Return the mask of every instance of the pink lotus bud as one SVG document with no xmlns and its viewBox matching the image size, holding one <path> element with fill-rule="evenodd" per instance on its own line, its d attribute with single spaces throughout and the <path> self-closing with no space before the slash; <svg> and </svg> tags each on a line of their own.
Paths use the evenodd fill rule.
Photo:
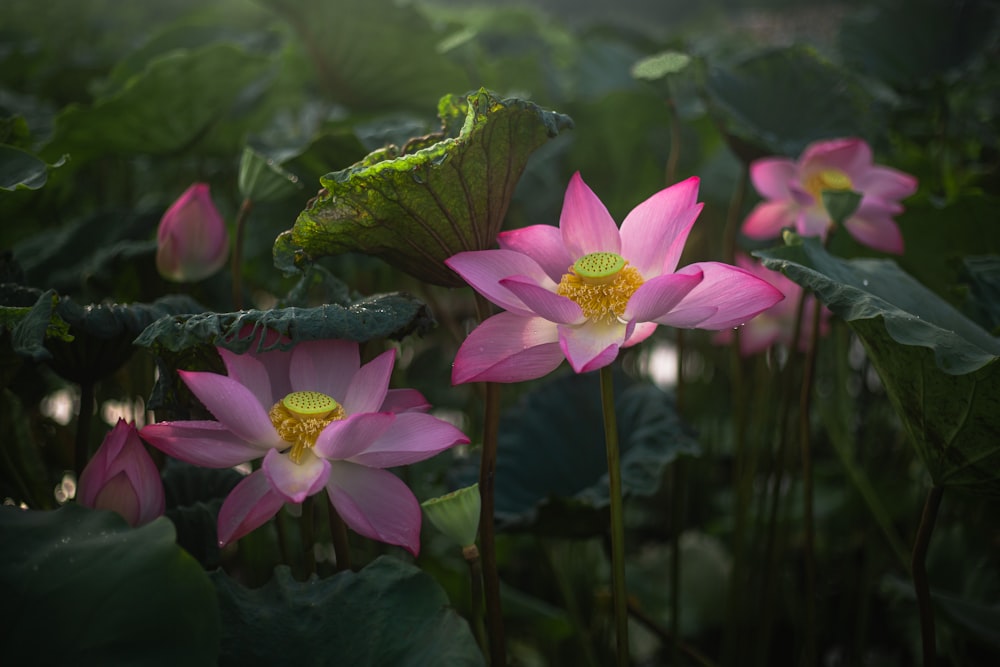
<svg viewBox="0 0 1000 667">
<path fill-rule="evenodd" d="M 152 459 L 144 448 L 134 424 L 119 418 L 118 423 L 108 434 L 82 473 L 78 484 L 78 502 L 85 507 L 113 510 L 121 515 L 134 527 L 147 523 L 164 513 L 165 505 L 165 495 L 160 475 Z"/>
<path fill-rule="evenodd" d="M 208 183 L 194 183 L 170 207 L 161 219 L 157 235 L 158 246 L 156 259 L 157 269 L 164 278 L 177 282 L 194 282 L 208 277 L 221 268 L 227 260 L 229 248 L 229 236 L 224 221 L 212 201 Z"/>
</svg>

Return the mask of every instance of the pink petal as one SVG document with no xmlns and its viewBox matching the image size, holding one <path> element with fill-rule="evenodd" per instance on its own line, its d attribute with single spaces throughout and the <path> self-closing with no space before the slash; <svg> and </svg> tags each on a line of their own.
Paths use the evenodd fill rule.
<svg viewBox="0 0 1000 667">
<path fill-rule="evenodd" d="M 863 202 L 854 215 L 846 220 L 844 224 L 845 229 L 856 239 L 861 243 L 879 251 L 901 255 L 904 251 L 904 241 L 900 230 L 892 215 L 893 208 L 889 208 L 873 203 Z"/>
<path fill-rule="evenodd" d="M 286 455 L 272 449 L 267 453 L 262 464 L 262 468 L 273 490 L 287 502 L 300 503 L 323 488 L 329 476 L 330 462 L 315 455 L 306 449 L 299 464 L 294 462 Z"/>
<path fill-rule="evenodd" d="M 136 491 L 123 470 L 109 479 L 99 490 L 92 503 L 80 503 L 94 509 L 110 510 L 118 513 L 133 527 L 140 525 L 140 506 Z"/>
<path fill-rule="evenodd" d="M 331 474 L 326 488 L 332 504 L 347 526 L 364 537 L 390 544 L 401 546 L 415 556 L 419 553 L 419 537 L 422 518 L 419 504 L 410 489 L 397 477 L 388 471 L 371 468 L 344 461 L 331 462 Z"/>
<path fill-rule="evenodd" d="M 262 406 L 271 406 L 282 397 L 272 395 L 272 385 L 267 369 L 261 361 L 250 354 L 236 354 L 224 348 L 216 348 L 226 367 L 228 376 L 248 389 L 257 399 Z"/>
<path fill-rule="evenodd" d="M 741 230 L 744 235 L 753 239 L 763 240 L 775 238 L 780 234 L 781 230 L 787 227 L 795 227 L 799 207 L 793 202 L 786 200 L 778 201 L 767 201 L 757 204 L 744 221 Z"/>
<path fill-rule="evenodd" d="M 630 347 L 642 342 L 651 336 L 655 331 L 658 325 L 654 322 L 641 322 L 636 324 L 632 333 L 626 340 L 623 347 Z"/>
<path fill-rule="evenodd" d="M 867 143 L 857 138 L 842 138 L 826 141 L 815 142 L 805 149 L 799 161 L 801 168 L 800 176 L 803 177 L 814 170 L 823 169 L 836 169 L 842 171 L 852 179 L 865 172 L 872 164 L 872 152 Z"/>
<path fill-rule="evenodd" d="M 527 306 L 507 289 L 500 285 L 501 280 L 515 275 L 528 277 L 541 286 L 554 288 L 555 284 L 538 264 L 528 256 L 512 250 L 497 250 L 471 251 L 459 253 L 445 260 L 445 264 L 457 273 L 474 289 L 495 304 L 506 310 L 529 316 L 533 314 Z"/>
<path fill-rule="evenodd" d="M 270 350 L 262 353 L 250 352 L 249 354 L 260 362 L 266 370 L 271 386 L 271 395 L 276 402 L 293 391 L 290 379 L 290 366 L 293 353 L 289 350 Z"/>
<path fill-rule="evenodd" d="M 283 505 L 285 501 L 271 489 L 270 483 L 262 470 L 258 470 L 249 475 L 234 487 L 221 506 L 218 518 L 218 539 L 220 547 L 242 537 L 265 523 L 274 516 Z"/>
<path fill-rule="evenodd" d="M 502 232 L 498 236 L 499 248 L 511 250 L 527 255 L 537 263 L 554 282 L 558 283 L 576 259 L 570 256 L 563 242 L 562 234 L 559 228 L 551 225 L 534 225 L 523 228 Z"/>
<path fill-rule="evenodd" d="M 345 399 L 349 383 L 360 367 L 359 343 L 343 340 L 318 340 L 299 343 L 291 352 L 291 362 L 289 372 L 292 391 L 316 391 L 327 395 L 342 403 Z"/>
<path fill-rule="evenodd" d="M 386 468 L 411 464 L 431 457 L 444 450 L 457 444 L 469 444 L 469 439 L 462 432 L 447 422 L 427 414 L 413 413 L 398 414 L 396 419 L 387 430 L 363 451 L 351 457 L 349 461 L 376 468 Z"/>
<path fill-rule="evenodd" d="M 504 382 L 518 382 L 541 377 L 555 369 L 562 361 L 564 357 L 559 347 L 557 325 L 539 317 L 523 317 L 514 313 L 502 312 L 487 319 L 468 335 L 458 351 L 453 365 L 452 384 L 483 381 Z"/>
<path fill-rule="evenodd" d="M 382 405 L 386 397 L 391 374 L 393 370 L 395 359 L 395 350 L 391 349 L 384 352 L 360 368 L 350 380 L 342 405 L 347 414 L 357 414 L 377 411 Z"/>
<path fill-rule="evenodd" d="M 776 201 L 789 200 L 791 196 L 788 185 L 797 179 L 797 166 L 791 159 L 770 157 L 756 160 L 752 163 L 749 171 L 751 180 L 755 188 L 763 198 Z"/>
<path fill-rule="evenodd" d="M 368 412 L 350 415 L 347 419 L 330 423 L 318 436 L 313 448 L 313 453 L 323 458 L 333 460 L 350 458 L 363 451 L 374 441 L 384 433 L 401 414 Z"/>
<path fill-rule="evenodd" d="M 271 422 L 267 412 L 271 406 L 264 407 L 252 392 L 233 378 L 206 372 L 177 371 L 182 379 L 195 396 L 201 401 L 217 420 L 238 436 L 252 445 L 268 447 L 279 446 L 282 442 Z"/>
<path fill-rule="evenodd" d="M 739 268 L 716 262 L 701 262 L 682 268 L 681 273 L 693 273 L 701 269 L 704 275 L 703 281 L 682 299 L 675 311 L 657 319 L 658 323 L 675 326 L 694 327 L 705 329 L 722 329 L 742 325 L 759 313 L 769 308 L 785 297 L 779 290 L 767 282 Z M 692 315 L 707 313 L 704 318 L 695 323 Z M 715 313 L 709 313 L 714 307 Z"/>
<path fill-rule="evenodd" d="M 855 190 L 862 192 L 866 196 L 891 201 L 897 201 L 910 196 L 916 192 L 918 184 L 917 178 L 903 172 L 883 166 L 874 166 L 862 175 L 853 185 Z"/>
<path fill-rule="evenodd" d="M 218 421 L 179 421 L 177 422 L 162 422 L 146 425 L 140 432 L 140 437 L 157 449 L 172 457 L 196 465 L 213 468 L 227 468 L 259 458 L 265 454 L 269 448 L 265 446 L 254 446 L 232 432 Z M 284 448 L 289 445 L 279 438 L 280 448 Z"/>
<path fill-rule="evenodd" d="M 795 223 L 795 231 L 800 235 L 806 237 L 818 237 L 824 240 L 832 228 L 834 224 L 825 208 L 821 204 L 808 208 L 801 209 Z"/>
<path fill-rule="evenodd" d="M 587 254 L 597 252 L 611 252 L 621 254 L 621 241 L 618 228 L 605 206 L 592 190 L 586 185 L 578 172 L 572 177 L 566 191 L 559 225 L 565 248 L 573 261 Z"/>
<path fill-rule="evenodd" d="M 514 276 L 500 281 L 501 285 L 509 290 L 537 315 L 552 322 L 570 324 L 578 324 L 586 319 L 578 304 L 566 297 L 539 286 L 528 279 L 520 276 Z"/>
<path fill-rule="evenodd" d="M 378 412 L 391 412 L 395 413 L 415 411 L 418 412 L 425 412 L 430 409 L 431 405 L 423 395 L 422 393 L 414 389 L 389 389 L 381 407 L 379 408 Z"/>
<path fill-rule="evenodd" d="M 626 325 L 621 323 L 608 324 L 589 322 L 578 327 L 559 326 L 559 346 L 575 372 L 581 373 L 597 369 L 610 364 L 617 356 L 619 348 L 623 345 L 628 333 Z"/>
<path fill-rule="evenodd" d="M 633 320 L 637 322 L 650 322 L 667 313 L 701 282 L 702 276 L 696 273 L 671 273 L 653 278 L 642 284 L 629 300 L 624 315 L 625 320 Z"/>
<path fill-rule="evenodd" d="M 622 254 L 646 279 L 674 271 L 683 251 L 689 232 L 702 208 L 696 201 L 699 185 L 698 177 L 691 177 L 659 192 L 635 207 L 624 220 L 621 229 L 621 240 Z"/>
</svg>

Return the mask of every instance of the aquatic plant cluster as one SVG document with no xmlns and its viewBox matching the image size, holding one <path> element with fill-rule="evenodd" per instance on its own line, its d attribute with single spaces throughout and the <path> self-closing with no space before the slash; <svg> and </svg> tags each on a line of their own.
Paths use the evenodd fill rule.
<svg viewBox="0 0 1000 667">
<path fill-rule="evenodd" d="M 983 2 L 699 3 L 450 3 L 439 0 L 173 0 L 169 3 L 72 2 L 53 15 L 24 0 L 7 0 L 0 9 L 0 494 L 0 643 L 4 664 L 590 665 L 986 665 L 1000 663 L 1000 528 L 996 521 L 1000 479 L 1000 107 L 1000 5 Z"/>
</svg>

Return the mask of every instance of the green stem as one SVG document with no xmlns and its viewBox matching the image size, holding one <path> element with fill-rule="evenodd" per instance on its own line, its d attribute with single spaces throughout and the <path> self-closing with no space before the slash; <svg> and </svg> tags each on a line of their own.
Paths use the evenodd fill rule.
<svg viewBox="0 0 1000 667">
<path fill-rule="evenodd" d="M 629 663 L 627 592 L 626 590 L 625 565 L 624 524 L 619 445 L 614 395 L 612 366 L 608 365 L 600 369 L 600 385 L 604 423 L 608 466 L 611 524 L 613 609 L 615 618 L 616 633 L 617 663 L 618 667 L 627 667 Z"/>
<path fill-rule="evenodd" d="M 328 520 L 335 556 L 335 568 L 337 572 L 345 571 L 351 569 L 351 554 L 346 526 L 342 519 L 331 503 L 328 507 Z"/>
<path fill-rule="evenodd" d="M 944 487 L 936 485 L 930 489 L 926 499 L 912 553 L 911 565 L 912 577 L 917 600 L 921 628 L 923 667 L 934 667 L 937 658 L 934 615 L 931 600 L 929 583 L 926 570 L 926 558 L 943 494 Z"/>
<path fill-rule="evenodd" d="M 680 130 L 680 125 L 677 120 L 676 106 L 672 98 L 667 98 L 666 103 L 668 108 L 670 124 L 670 143 L 665 174 L 667 186 L 671 185 L 675 182 L 677 167 L 679 162 L 681 137 Z"/>
<path fill-rule="evenodd" d="M 314 550 L 315 540 L 315 528 L 314 523 L 315 519 L 314 502 L 314 497 L 307 497 L 302 505 L 302 512 L 299 520 L 300 526 L 300 530 L 301 546 L 303 554 L 303 569 L 304 575 L 303 579 L 307 579 L 311 575 L 316 573 L 316 562 Z"/>
<path fill-rule="evenodd" d="M 490 641 L 490 664 L 496 667 L 504 667 L 506 663 L 506 650 L 496 550 L 494 521 L 495 509 L 495 480 L 500 411 L 500 384 L 487 382 L 485 386 L 485 397 L 482 448 L 479 481 L 481 500 L 481 510 L 479 530 L 485 596 L 487 629 Z M 477 314 L 481 322 L 488 317 L 493 308 L 484 297 L 476 293 Z"/>
<path fill-rule="evenodd" d="M 474 544 L 463 548 L 463 556 L 468 565 L 470 578 L 470 595 L 471 599 L 470 610 L 472 627 L 481 652 L 485 655 L 488 651 L 489 641 L 486 635 L 482 612 L 483 600 L 483 584 L 481 558 L 478 548 Z"/>
<path fill-rule="evenodd" d="M 236 232 L 231 254 L 232 297 L 235 309 L 240 311 L 243 307 L 242 288 L 242 254 L 247 220 L 253 207 L 253 201 L 249 198 L 245 198 L 241 204 L 236 217 Z"/>
<path fill-rule="evenodd" d="M 815 617 L 816 582 L 814 501 L 814 492 L 810 436 L 810 412 L 814 372 L 815 368 L 822 308 L 816 301 L 813 316 L 811 335 L 805 358 L 799 405 L 799 434 L 803 484 L 804 559 L 805 630 L 803 640 L 803 664 L 808 665 L 816 664 L 816 640 Z"/>
<path fill-rule="evenodd" d="M 562 598 L 573 629 L 573 635 L 579 643 L 584 659 L 584 663 L 589 667 L 600 667 L 593 645 L 592 635 L 583 619 L 577 596 L 566 572 L 566 559 L 559 558 L 551 542 L 539 536 L 538 541 L 539 548 L 545 556 L 555 584 Z"/>
<path fill-rule="evenodd" d="M 682 459 L 678 458 L 672 464 L 671 515 L 671 547 L 673 556 L 671 560 L 670 579 L 671 601 L 671 633 L 674 637 L 672 652 L 672 664 L 681 666 L 680 651 L 680 619 L 681 611 L 680 604 L 681 592 L 680 588 L 681 574 L 681 553 L 680 548 L 681 526 L 683 514 L 683 488 Z"/>
<path fill-rule="evenodd" d="M 80 384 L 81 391 L 75 441 L 74 466 L 77 480 L 79 480 L 89 459 L 89 438 L 94 410 L 95 394 L 95 383 L 87 381 Z"/>
</svg>

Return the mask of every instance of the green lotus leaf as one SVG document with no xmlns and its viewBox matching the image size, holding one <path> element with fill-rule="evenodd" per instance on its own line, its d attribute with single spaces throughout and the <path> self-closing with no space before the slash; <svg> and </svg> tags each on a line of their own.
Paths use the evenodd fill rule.
<svg viewBox="0 0 1000 667">
<path fill-rule="evenodd" d="M 498 444 L 496 515 L 498 526 L 513 529 L 530 529 L 550 536 L 587 537 L 604 534 L 607 523 L 603 516 L 609 504 L 606 453 L 598 374 L 569 374 L 541 384 L 503 415 Z M 624 375 L 617 375 L 615 385 L 621 457 L 623 496 L 651 497 L 661 490 L 667 466 L 679 456 L 693 456 L 700 453 L 699 445 L 675 412 L 672 396 L 648 383 L 626 385 Z"/>
<path fill-rule="evenodd" d="M 821 57 L 816 51 L 804 46 L 791 46 L 772 49 L 753 55 L 732 65 L 714 65 L 709 69 L 705 84 L 706 101 L 710 111 L 738 156 L 746 162 L 767 155 L 799 155 L 807 144 L 819 139 L 840 136 L 860 136 L 869 140 L 878 130 L 878 107 L 854 74 Z"/>
<path fill-rule="evenodd" d="M 451 608 L 446 594 L 430 575 L 393 557 L 381 556 L 358 572 L 345 571 L 326 579 L 294 580 L 286 566 L 277 567 L 274 577 L 262 587 L 248 590 L 218 570 L 210 575 L 215 584 L 223 620 L 222 665 L 281 664 L 341 664 L 355 667 L 449 665 L 459 667 L 485 664 L 467 623 Z"/>
<path fill-rule="evenodd" d="M 49 168 L 61 166 L 65 161 L 65 156 L 54 164 L 50 165 L 31 153 L 16 147 L 8 145 L 0 145 L 0 189 L 9 191 L 21 189 L 37 190 L 46 184 Z"/>
<path fill-rule="evenodd" d="M 894 261 L 870 259 L 843 260 L 829 254 L 816 239 L 788 236 L 789 246 L 755 253 L 769 269 L 778 270 L 812 292 L 859 335 L 885 386 L 890 399 L 936 485 L 965 486 L 982 493 L 1000 493 L 1000 407 L 1000 341 L 900 269 Z"/>
<path fill-rule="evenodd" d="M 220 629 L 218 605 L 209 578 L 195 560 L 176 544 L 172 523 L 163 517 L 134 530 L 115 512 L 90 510 L 72 503 L 54 511 L 24 511 L 11 507 L 0 507 L 0 587 L 4 592 L 4 603 L 0 612 L 0 642 L 6 664 L 215 665 L 218 657 Z"/>
<path fill-rule="evenodd" d="M 465 283 L 442 263 L 456 252 L 493 247 L 519 178 L 532 152 L 573 123 L 569 118 L 518 99 L 500 99 L 483 89 L 467 96 L 449 95 L 440 100 L 439 109 L 443 132 L 409 141 L 402 149 L 392 146 L 372 153 L 352 167 L 322 177 L 323 189 L 300 215 L 292 228 L 279 236 L 274 247 L 275 266 L 287 272 L 295 272 L 319 257 L 355 251 L 376 256 L 429 283 L 458 287 Z"/>
</svg>

